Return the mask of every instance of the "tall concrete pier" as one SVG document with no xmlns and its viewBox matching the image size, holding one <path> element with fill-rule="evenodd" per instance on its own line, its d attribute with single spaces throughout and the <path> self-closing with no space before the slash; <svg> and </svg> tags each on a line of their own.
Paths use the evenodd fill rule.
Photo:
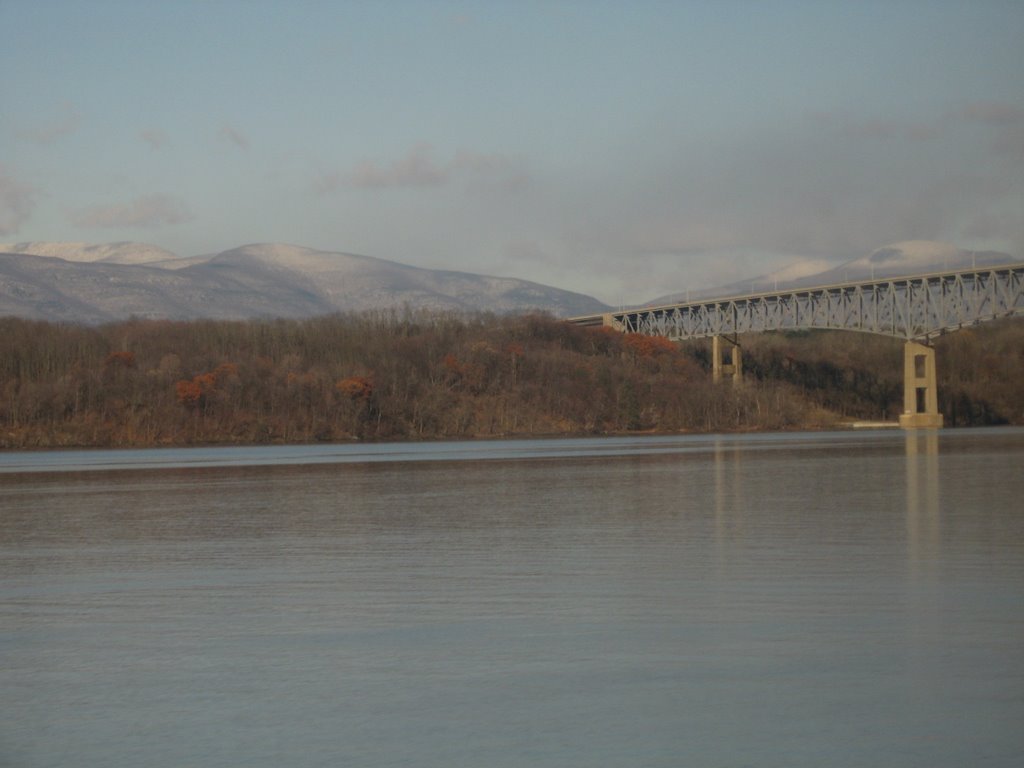
<svg viewBox="0 0 1024 768">
<path fill-rule="evenodd" d="M 906 341 L 904 348 L 904 411 L 899 418 L 900 426 L 904 428 L 941 428 L 943 424 L 943 416 L 938 410 L 936 359 L 934 348 L 915 341 Z"/>
<path fill-rule="evenodd" d="M 736 337 L 719 336 L 715 335 L 713 339 L 712 352 L 712 365 L 713 381 L 717 383 L 725 377 L 729 377 L 735 387 L 742 382 L 742 359 L 741 348 Z"/>
</svg>

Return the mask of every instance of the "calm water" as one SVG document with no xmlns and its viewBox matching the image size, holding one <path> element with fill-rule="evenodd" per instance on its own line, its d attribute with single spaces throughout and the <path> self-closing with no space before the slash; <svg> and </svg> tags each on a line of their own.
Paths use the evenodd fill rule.
<svg viewBox="0 0 1024 768">
<path fill-rule="evenodd" d="M 940 432 L 529 441 L 340 447 L 0 454 L 0 764 L 27 767 L 338 766 L 497 767 L 1024 766 L 1024 429 Z"/>
</svg>

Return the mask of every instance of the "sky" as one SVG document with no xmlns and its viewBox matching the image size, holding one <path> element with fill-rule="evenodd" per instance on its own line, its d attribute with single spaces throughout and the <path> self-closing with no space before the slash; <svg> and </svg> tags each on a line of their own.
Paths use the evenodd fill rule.
<svg viewBox="0 0 1024 768">
<path fill-rule="evenodd" d="M 213 253 L 249 243 L 276 242 L 378 257 L 422 267 L 516 277 L 587 293 L 615 306 L 755 277 L 806 258 L 840 263 L 903 240 L 933 240 L 1024 256 L 1024 3 L 1018 0 L 783 2 L 697 1 L 533 2 L 337 2 L 301 0 L 0 0 L 0 241 L 146 242 L 185 256 Z"/>
</svg>

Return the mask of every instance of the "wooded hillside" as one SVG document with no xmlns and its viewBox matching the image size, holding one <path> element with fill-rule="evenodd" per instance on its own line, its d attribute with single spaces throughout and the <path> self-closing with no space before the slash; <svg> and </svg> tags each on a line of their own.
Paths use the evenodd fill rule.
<svg viewBox="0 0 1024 768">
<path fill-rule="evenodd" d="M 897 340 L 855 333 L 817 332 L 743 336 L 746 383 L 740 388 L 710 382 L 710 341 L 674 344 L 662 339 L 573 326 L 546 316 L 494 317 L 412 312 L 384 312 L 303 320 L 166 322 L 133 320 L 99 327 L 69 326 L 7 318 L 0 320 L 0 447 L 121 446 L 452 438 L 457 437 L 613 433 L 648 430 L 671 432 L 822 428 L 857 419 L 896 419 L 902 408 L 902 344 Z M 939 339 L 940 404 L 949 426 L 1024 422 L 1024 320 L 987 324 Z"/>
</svg>

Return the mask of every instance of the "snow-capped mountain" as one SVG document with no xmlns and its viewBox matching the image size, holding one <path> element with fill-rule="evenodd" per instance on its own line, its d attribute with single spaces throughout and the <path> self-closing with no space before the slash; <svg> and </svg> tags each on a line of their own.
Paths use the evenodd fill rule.
<svg viewBox="0 0 1024 768">
<path fill-rule="evenodd" d="M 130 242 L 121 242 L 105 244 L 93 244 L 70 242 L 24 242 L 15 244 L 0 244 L 0 253 L 13 253 L 62 259 L 66 261 L 96 263 L 125 264 L 145 264 L 178 259 L 175 254 L 165 249 L 144 243 Z"/>
<path fill-rule="evenodd" d="M 978 266 L 991 266 L 1018 261 L 1007 254 L 988 251 L 973 251 L 960 249 L 951 244 L 931 241 L 906 241 L 880 248 L 865 257 L 853 260 L 821 274 L 836 281 L 847 280 L 858 280 L 952 270 Z"/>
<path fill-rule="evenodd" d="M 0 246 L 0 314 L 70 322 L 104 322 L 132 316 L 175 319 L 206 318 L 304 317 L 330 313 L 396 307 L 505 312 L 540 310 L 563 316 L 602 312 L 608 307 L 588 296 L 518 279 L 419 268 L 372 257 L 279 244 L 253 244 L 212 255 L 182 258 L 159 247 L 136 243 L 97 245 L 70 243 L 23 243 Z"/>
</svg>

